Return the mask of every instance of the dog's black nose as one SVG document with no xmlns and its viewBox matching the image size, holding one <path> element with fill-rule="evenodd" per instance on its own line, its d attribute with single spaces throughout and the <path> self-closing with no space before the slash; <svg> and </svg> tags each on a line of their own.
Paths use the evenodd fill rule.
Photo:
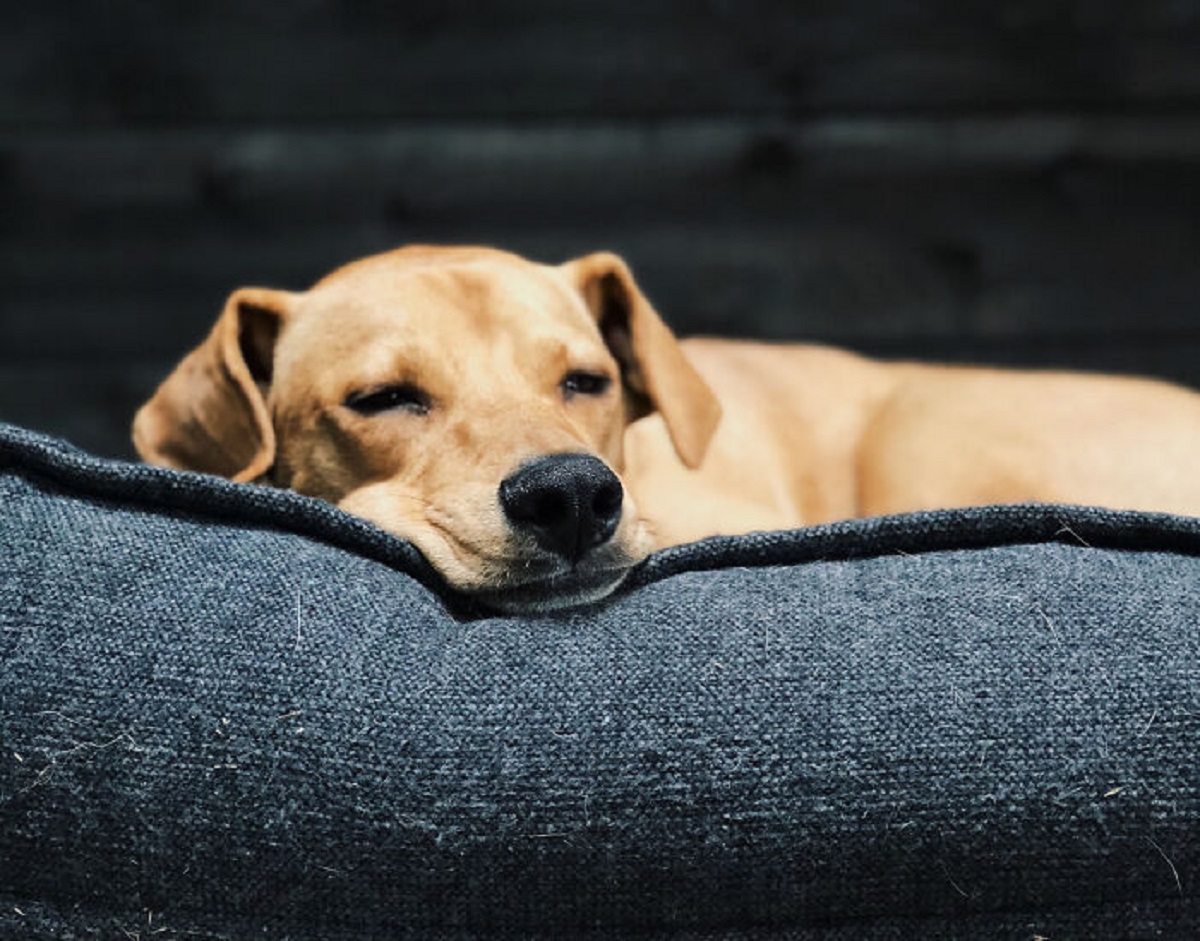
<svg viewBox="0 0 1200 941">
<path fill-rule="evenodd" d="M 545 549 L 576 562 L 589 550 L 606 542 L 615 532 L 621 515 L 623 488 L 615 474 L 600 460 L 590 455 L 567 453 L 543 456 L 528 462 L 502 481 L 499 490 L 500 503 L 511 524 L 517 529 L 529 533 Z"/>
</svg>

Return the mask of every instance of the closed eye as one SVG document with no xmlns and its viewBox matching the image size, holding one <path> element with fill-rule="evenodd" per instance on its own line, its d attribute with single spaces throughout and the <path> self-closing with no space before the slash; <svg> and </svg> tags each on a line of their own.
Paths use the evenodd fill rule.
<svg viewBox="0 0 1200 941">
<path fill-rule="evenodd" d="M 565 375 L 559 384 L 564 397 L 568 400 L 578 395 L 591 396 L 599 396 L 605 393 L 612 385 L 612 379 L 607 374 L 583 370 L 572 370 Z"/>
<path fill-rule="evenodd" d="M 393 411 L 402 411 L 417 415 L 424 415 L 428 413 L 432 405 L 431 397 L 422 389 L 410 382 L 353 392 L 344 401 L 344 406 L 364 416 L 371 416 Z"/>
</svg>

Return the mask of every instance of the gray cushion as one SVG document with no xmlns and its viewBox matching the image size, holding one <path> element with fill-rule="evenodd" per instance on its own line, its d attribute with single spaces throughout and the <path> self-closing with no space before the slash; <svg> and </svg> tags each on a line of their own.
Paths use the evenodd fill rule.
<svg viewBox="0 0 1200 941">
<path fill-rule="evenodd" d="M 94 458 L 11 426 L 0 430 L 0 937 L 158 937 L 421 938 L 1115 937 L 1191 937 L 1200 891 L 1200 526 L 1193 519 L 1031 505 L 925 514 L 699 543 L 655 555 L 610 604 L 553 617 L 491 618 L 448 597 L 411 547 L 326 505 L 283 492 Z"/>
</svg>

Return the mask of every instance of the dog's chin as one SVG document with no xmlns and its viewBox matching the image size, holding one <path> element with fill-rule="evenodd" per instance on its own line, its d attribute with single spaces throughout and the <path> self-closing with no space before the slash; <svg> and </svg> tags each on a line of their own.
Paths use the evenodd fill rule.
<svg viewBox="0 0 1200 941">
<path fill-rule="evenodd" d="M 465 594 L 483 607 L 505 614 L 544 614 L 593 604 L 611 595 L 623 582 L 629 571 L 628 567 L 585 570 L 573 569 L 545 577 L 516 583 L 473 589 Z"/>
<path fill-rule="evenodd" d="M 532 540 L 515 539 L 508 535 L 490 542 L 477 536 L 468 538 L 443 527 L 416 529 L 407 535 L 397 527 L 393 531 L 411 541 L 456 595 L 483 610 L 509 614 L 540 614 L 591 605 L 611 595 L 622 584 L 633 567 L 647 556 L 652 548 L 648 534 L 639 528 L 599 546 L 574 563 L 537 547 Z"/>
</svg>

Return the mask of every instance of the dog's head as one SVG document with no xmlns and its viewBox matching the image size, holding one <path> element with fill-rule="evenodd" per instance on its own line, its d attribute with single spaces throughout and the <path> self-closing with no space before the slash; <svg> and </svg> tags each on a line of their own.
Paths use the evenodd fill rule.
<svg viewBox="0 0 1200 941">
<path fill-rule="evenodd" d="M 620 477 L 625 425 L 653 411 L 660 415 L 683 464 L 697 466 L 720 417 L 720 407 L 617 256 L 599 252 L 554 268 L 489 249 L 413 247 L 351 263 L 303 293 L 248 288 L 233 293 L 209 337 L 181 362 L 134 419 L 134 440 L 141 457 L 153 463 L 217 474 L 241 481 L 263 480 L 328 500 L 411 541 L 453 587 L 499 609 L 536 611 L 584 603 L 608 595 L 654 543 Z"/>
</svg>

